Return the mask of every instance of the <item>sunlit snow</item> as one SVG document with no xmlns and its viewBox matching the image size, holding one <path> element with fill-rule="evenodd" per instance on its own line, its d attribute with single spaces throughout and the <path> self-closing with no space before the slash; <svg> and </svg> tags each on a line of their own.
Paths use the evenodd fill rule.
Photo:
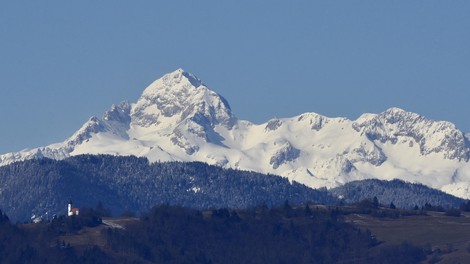
<svg viewBox="0 0 470 264">
<path fill-rule="evenodd" d="M 179 69 L 157 80 L 147 87 L 138 101 L 132 104 L 125 102 L 115 105 L 100 118 L 92 117 L 73 135 L 62 143 L 34 149 L 0 155 L 0 165 L 6 165 L 16 161 L 45 157 L 60 159 L 75 155 L 88 154 L 132 155 L 146 157 L 152 162 L 163 161 L 202 161 L 213 165 L 280 175 L 312 187 L 334 187 L 350 181 L 371 178 L 389 180 L 397 178 L 412 182 L 419 182 L 463 198 L 470 198 L 470 174 L 468 138 L 451 123 L 431 121 L 415 113 L 410 113 L 398 108 L 392 108 L 380 114 L 364 114 L 354 121 L 343 118 L 330 118 L 314 113 L 306 113 L 295 117 L 273 119 L 263 124 L 256 124 L 236 118 L 225 99 L 209 89 L 196 76 Z M 199 188 L 190 191 L 199 192 Z"/>
</svg>

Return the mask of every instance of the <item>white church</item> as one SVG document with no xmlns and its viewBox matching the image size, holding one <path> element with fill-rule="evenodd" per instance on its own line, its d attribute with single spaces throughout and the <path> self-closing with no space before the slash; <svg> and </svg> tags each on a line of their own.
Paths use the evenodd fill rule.
<svg viewBox="0 0 470 264">
<path fill-rule="evenodd" d="M 70 201 L 69 199 L 68 206 L 67 214 L 70 218 L 70 216 L 77 215 L 78 217 L 79 213 L 79 209 L 77 208 L 73 208 L 72 203 L 71 199 Z"/>
</svg>

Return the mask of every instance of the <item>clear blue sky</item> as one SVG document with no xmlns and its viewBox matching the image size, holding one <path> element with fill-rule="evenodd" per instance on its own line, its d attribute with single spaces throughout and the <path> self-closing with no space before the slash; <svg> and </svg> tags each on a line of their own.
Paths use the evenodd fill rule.
<svg viewBox="0 0 470 264">
<path fill-rule="evenodd" d="M 238 117 L 259 123 L 274 117 L 290 117 L 306 112 L 315 112 L 331 117 L 342 116 L 354 119 L 364 112 L 381 112 L 392 106 L 419 113 L 431 119 L 451 121 L 464 131 L 470 132 L 469 105 L 470 91 L 470 1 L 367 1 L 363 0 L 327 1 L 158 1 L 150 0 L 128 1 L 84 1 L 17 0 L 0 2 L 0 154 L 65 140 L 93 115 L 99 116 L 113 104 L 124 100 L 135 101 L 147 85 L 164 74 L 180 67 L 195 74 L 211 88 L 225 97 Z"/>
</svg>

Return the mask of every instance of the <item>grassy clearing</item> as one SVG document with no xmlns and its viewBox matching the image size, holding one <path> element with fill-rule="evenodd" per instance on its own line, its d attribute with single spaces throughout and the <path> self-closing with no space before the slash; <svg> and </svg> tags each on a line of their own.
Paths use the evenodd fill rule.
<svg viewBox="0 0 470 264">
<path fill-rule="evenodd" d="M 383 241 L 383 245 L 399 244 L 406 240 L 416 245 L 429 247 L 435 253 L 429 257 L 428 262 L 434 258 L 434 261 L 441 260 L 437 263 L 467 263 L 470 258 L 470 213 L 465 213 L 460 217 L 451 217 L 439 212 L 428 212 L 428 215 L 420 215 L 408 216 L 396 219 L 384 218 L 377 218 L 370 215 L 356 214 L 351 214 L 346 217 L 347 220 L 363 229 L 368 229 L 376 236 L 378 240 Z"/>
</svg>

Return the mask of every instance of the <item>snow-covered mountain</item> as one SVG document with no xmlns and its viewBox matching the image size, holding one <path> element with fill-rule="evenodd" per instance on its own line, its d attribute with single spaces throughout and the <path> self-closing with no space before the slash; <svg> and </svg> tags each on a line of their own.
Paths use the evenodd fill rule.
<svg viewBox="0 0 470 264">
<path fill-rule="evenodd" d="M 225 99 L 207 87 L 194 75 L 179 69 L 162 77 L 148 86 L 136 103 L 123 102 L 113 106 L 100 118 L 92 117 L 74 134 L 64 142 L 34 149 L 0 155 L 0 165 L 6 165 L 16 161 L 45 157 L 60 159 L 80 154 L 105 154 L 145 156 L 151 161 L 201 161 L 219 166 L 281 175 L 313 187 L 334 187 L 351 181 L 370 178 L 385 179 L 400 179 L 412 182 L 418 182 L 463 198 L 470 198 L 470 151 L 469 136 L 458 130 L 453 123 L 429 120 L 422 116 L 396 108 L 391 108 L 380 114 L 364 114 L 356 120 L 326 117 L 315 113 L 307 113 L 289 118 L 272 119 L 263 124 L 254 124 L 236 117 Z"/>
</svg>

